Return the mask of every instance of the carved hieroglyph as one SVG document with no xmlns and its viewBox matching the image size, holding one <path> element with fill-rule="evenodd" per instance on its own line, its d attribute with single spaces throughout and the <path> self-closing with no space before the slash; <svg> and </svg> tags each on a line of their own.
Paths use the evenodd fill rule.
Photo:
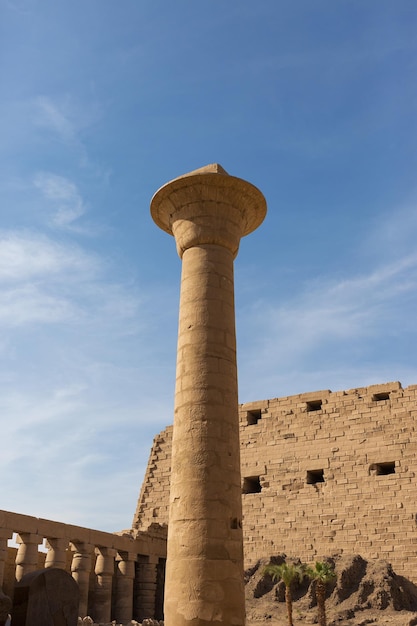
<svg viewBox="0 0 417 626">
<path fill-rule="evenodd" d="M 245 620 L 243 576 L 243 548 L 235 326 L 233 261 L 237 254 L 241 237 L 250 233 L 260 225 L 266 215 L 266 202 L 260 191 L 248 182 L 228 175 L 222 167 L 215 163 L 174 180 L 162 187 L 151 200 L 151 215 L 158 226 L 175 237 L 177 250 L 182 262 L 171 482 L 165 594 L 165 623 L 169 626 L 201 625 L 215 623 L 240 626 Z"/>
</svg>

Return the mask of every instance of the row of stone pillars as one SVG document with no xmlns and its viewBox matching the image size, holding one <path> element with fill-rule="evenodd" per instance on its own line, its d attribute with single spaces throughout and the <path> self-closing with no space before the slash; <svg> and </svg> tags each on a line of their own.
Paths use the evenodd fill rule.
<svg viewBox="0 0 417 626">
<path fill-rule="evenodd" d="M 45 569 L 52 567 L 65 570 L 69 569 L 80 590 L 79 616 L 83 617 L 90 614 L 96 622 L 110 622 L 113 618 L 119 623 L 126 623 L 133 619 L 140 621 L 147 617 L 155 617 L 155 600 L 158 594 L 157 583 L 160 578 L 161 559 L 118 550 L 63 538 L 46 538 L 47 551 L 44 564 Z M 15 563 L 15 579 L 18 583 L 24 575 L 39 569 L 39 545 L 44 541 L 42 536 L 30 532 L 17 535 L 18 548 Z M 5 580 L 5 569 L 7 561 L 8 541 L 12 536 L 9 531 L 0 530 L 0 588 L 4 588 L 5 592 L 12 596 L 12 591 Z M 72 553 L 69 568 L 68 550 Z M 94 563 L 94 577 L 91 576 Z"/>
</svg>

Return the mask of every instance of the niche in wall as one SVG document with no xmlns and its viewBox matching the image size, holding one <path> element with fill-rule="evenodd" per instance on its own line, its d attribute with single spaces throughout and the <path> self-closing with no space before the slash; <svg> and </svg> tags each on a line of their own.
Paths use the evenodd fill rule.
<svg viewBox="0 0 417 626">
<path fill-rule="evenodd" d="M 259 476 L 252 476 L 250 477 L 244 477 L 243 480 L 242 493 L 245 494 L 256 493 L 260 493 L 262 489 Z"/>
<path fill-rule="evenodd" d="M 309 484 L 314 484 L 326 482 L 324 480 L 324 471 L 323 469 L 319 469 L 317 470 L 308 470 L 307 472 L 306 483 Z"/>
<path fill-rule="evenodd" d="M 262 416 L 261 415 L 261 409 L 256 409 L 252 410 L 248 410 L 246 415 L 247 419 L 247 425 L 253 425 L 258 423 Z"/>
</svg>

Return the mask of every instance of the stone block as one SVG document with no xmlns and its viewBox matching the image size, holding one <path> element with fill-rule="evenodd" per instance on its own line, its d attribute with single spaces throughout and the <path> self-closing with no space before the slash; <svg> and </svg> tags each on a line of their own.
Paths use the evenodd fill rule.
<svg viewBox="0 0 417 626">
<path fill-rule="evenodd" d="M 20 582 L 16 584 L 13 603 L 12 620 L 13 626 L 77 626 L 79 599 L 79 587 L 70 574 L 60 569 L 49 568 L 43 570 L 39 570 L 25 575 Z"/>
</svg>

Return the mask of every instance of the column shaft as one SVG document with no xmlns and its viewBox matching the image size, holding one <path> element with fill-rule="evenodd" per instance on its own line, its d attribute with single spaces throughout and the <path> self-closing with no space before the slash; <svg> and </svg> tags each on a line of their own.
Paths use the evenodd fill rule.
<svg viewBox="0 0 417 626">
<path fill-rule="evenodd" d="M 83 618 L 87 616 L 88 610 L 89 579 L 91 568 L 91 558 L 92 546 L 81 542 L 79 543 L 72 543 L 71 548 L 74 552 L 72 560 L 71 569 L 72 576 L 77 583 L 80 591 L 79 612 L 79 616 Z"/>
<path fill-rule="evenodd" d="M 93 615 L 96 622 L 110 622 L 111 616 L 112 584 L 115 566 L 115 560 L 116 550 L 101 547 L 96 549 L 96 555 L 97 555 L 95 568 L 96 580 L 95 584 L 94 603 Z"/>
<path fill-rule="evenodd" d="M 0 588 L 3 588 L 5 568 L 7 560 L 8 550 L 8 540 L 12 538 L 13 534 L 12 532 L 5 529 L 0 529 Z"/>
<path fill-rule="evenodd" d="M 199 618 L 208 622 L 218 620 L 228 623 L 244 623 L 242 527 L 239 438 L 233 274 L 233 257 L 230 251 L 218 245 L 203 245 L 188 249 L 183 254 L 173 443 L 167 568 L 165 596 L 165 612 L 175 611 L 176 615 L 175 623 L 179 624 L 179 616 L 186 622 Z"/>
<path fill-rule="evenodd" d="M 145 619 L 154 617 L 157 573 L 157 566 L 156 562 L 150 562 L 147 559 L 147 562 L 139 563 L 138 570 L 138 574 L 139 580 L 136 581 L 136 604 L 135 619 L 141 622 Z"/>
<path fill-rule="evenodd" d="M 115 618 L 118 623 L 126 623 L 133 619 L 133 592 L 135 572 L 134 556 L 127 553 L 119 553 L 117 558 L 116 583 Z"/>
<path fill-rule="evenodd" d="M 20 533 L 17 538 L 19 545 L 18 551 L 16 557 L 16 580 L 20 581 L 25 574 L 35 571 L 38 567 L 38 547 L 43 538 L 33 533 Z"/>
</svg>

